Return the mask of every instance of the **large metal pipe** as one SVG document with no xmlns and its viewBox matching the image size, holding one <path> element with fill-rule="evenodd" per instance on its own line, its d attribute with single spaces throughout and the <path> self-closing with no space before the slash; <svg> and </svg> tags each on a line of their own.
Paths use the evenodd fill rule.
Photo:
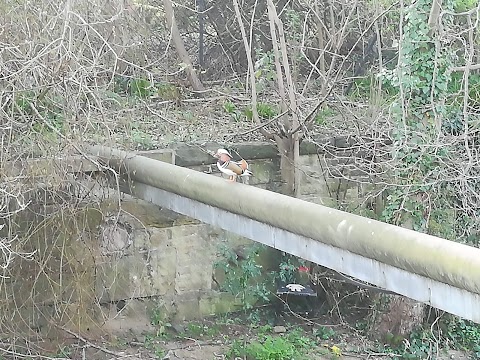
<svg viewBox="0 0 480 360">
<path fill-rule="evenodd" d="M 120 173 L 127 174 L 133 180 L 237 214 L 265 223 L 270 225 L 365 257 L 475 293 L 480 294 L 480 249 L 384 223 L 276 193 L 238 183 L 229 183 L 220 178 L 130 153 L 101 146 L 95 146 L 90 149 L 91 154 L 100 157 L 109 166 Z"/>
</svg>

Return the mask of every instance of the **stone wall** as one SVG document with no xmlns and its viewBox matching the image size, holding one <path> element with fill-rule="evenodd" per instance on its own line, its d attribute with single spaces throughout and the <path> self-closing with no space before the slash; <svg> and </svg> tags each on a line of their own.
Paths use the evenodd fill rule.
<svg viewBox="0 0 480 360">
<path fill-rule="evenodd" d="M 31 334 L 52 332 L 52 317 L 56 323 L 82 333 L 91 332 L 142 330 L 149 329 L 151 319 L 174 321 L 189 319 L 238 309 L 243 305 L 230 294 L 219 291 L 218 287 L 221 277 L 215 272 L 214 265 L 219 258 L 219 248 L 224 244 L 236 249 L 248 245 L 251 241 L 139 200 L 110 191 L 106 199 L 66 213 L 53 210 L 39 213 L 30 208 L 30 215 L 10 225 L 9 230 L 31 234 L 32 226 L 37 228 L 23 244 L 23 251 L 35 251 L 34 261 L 19 259 L 9 280 L 3 282 L 5 293 L 14 295 L 0 300 L 2 311 L 1 330 L 6 333 L 14 313 L 16 330 Z M 330 206 L 360 204 L 366 190 L 358 185 L 328 177 L 327 160 L 322 155 L 310 154 L 304 149 L 300 166 L 302 173 L 300 196 L 306 200 Z M 280 189 L 279 157 L 261 158 L 272 152 L 271 145 L 250 145 L 239 152 L 247 158 L 255 175 L 250 181 L 250 185 L 274 191 Z M 212 176 L 220 176 L 212 158 L 196 148 L 184 146 L 176 149 L 175 156 L 168 152 L 161 156 L 156 153 L 145 154 L 164 161 L 174 161 L 199 171 L 212 172 Z M 275 266 L 276 253 L 266 251 L 264 255 L 264 272 Z M 92 183 L 95 179 L 87 178 L 86 183 Z M 217 144 L 209 144 L 212 151 Z"/>
<path fill-rule="evenodd" d="M 121 203 L 125 216 L 120 220 L 120 224 L 125 221 L 134 229 L 130 246 L 118 261 L 108 261 L 105 265 L 106 275 L 99 277 L 104 279 L 102 294 L 97 294 L 103 302 L 110 301 L 114 303 L 124 300 L 126 308 L 113 320 L 108 320 L 107 325 L 112 328 L 128 328 L 132 317 L 148 319 L 148 314 L 157 309 L 163 316 L 171 321 L 189 319 L 242 308 L 242 304 L 227 293 L 219 292 L 215 277 L 214 264 L 218 257 L 218 250 L 222 243 L 226 243 L 233 248 L 252 243 L 249 239 L 242 238 L 205 224 L 201 224 L 193 220 L 135 199 L 128 199 Z M 316 154 L 301 155 L 300 166 L 302 173 L 300 197 L 309 201 L 329 206 L 335 206 L 339 204 L 360 205 L 360 200 L 366 190 L 356 184 L 328 177 L 326 159 Z M 279 157 L 269 159 L 257 159 L 248 161 L 255 176 L 249 179 L 249 184 L 276 192 L 281 186 L 281 179 L 279 169 Z M 212 172 L 212 176 L 221 176 L 213 164 L 193 164 L 195 150 L 189 150 L 190 168 L 208 173 Z M 265 262 L 265 272 L 273 269 L 276 264 L 273 258 Z M 279 256 L 273 250 L 264 256 Z M 176 159 L 182 164 L 182 159 L 177 154 Z M 203 160 L 203 153 L 198 155 Z"/>
<path fill-rule="evenodd" d="M 229 294 L 219 292 L 217 284 L 214 279 L 214 265 L 218 258 L 219 247 L 223 244 L 236 248 L 251 242 L 221 230 L 136 199 L 126 198 L 121 202 L 122 213 L 116 223 L 105 224 L 101 226 L 101 239 L 103 254 L 101 262 L 97 263 L 96 295 L 103 308 L 107 327 L 111 329 L 127 329 L 148 326 L 153 313 L 164 320 L 175 321 L 194 318 L 238 309 L 241 304 Z M 116 212 L 116 204 L 112 203 L 108 209 L 108 213 Z"/>
</svg>

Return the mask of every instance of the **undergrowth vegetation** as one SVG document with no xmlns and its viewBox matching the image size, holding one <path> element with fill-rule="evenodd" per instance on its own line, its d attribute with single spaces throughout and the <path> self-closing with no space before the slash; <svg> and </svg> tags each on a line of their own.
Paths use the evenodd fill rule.
<svg viewBox="0 0 480 360">
<path fill-rule="evenodd" d="M 166 352 L 164 346 L 165 342 L 186 339 L 195 339 L 199 341 L 213 341 L 224 345 L 224 355 L 227 359 L 268 360 L 317 359 L 335 359 L 344 356 L 362 357 L 368 354 L 382 354 L 387 358 L 397 358 L 405 360 L 443 359 L 449 357 L 448 350 L 454 349 L 468 352 L 470 359 L 480 359 L 480 326 L 446 314 L 435 318 L 433 322 L 417 329 L 405 338 L 387 337 L 385 343 L 372 341 L 354 345 L 346 326 L 339 325 L 333 326 L 320 324 L 327 318 L 302 319 L 294 316 L 287 317 L 282 330 L 278 331 L 274 325 L 277 320 L 274 311 L 268 307 L 254 309 L 222 315 L 215 318 L 198 321 L 185 322 L 181 330 L 174 330 L 170 323 L 155 324 L 161 330 L 145 338 L 145 346 L 164 356 Z M 341 313 L 348 319 L 349 308 L 340 304 Z M 358 330 L 366 336 L 368 329 Z"/>
<path fill-rule="evenodd" d="M 251 340 L 235 339 L 232 343 L 229 350 L 226 354 L 227 358 L 232 359 L 239 357 L 254 360 L 276 360 L 299 359 L 311 357 L 316 349 L 316 343 L 312 338 L 307 336 L 303 331 L 298 330 L 294 330 L 283 336 L 276 336 L 268 334 L 257 334 L 256 340 Z M 321 353 L 328 354 L 328 350 Z"/>
<path fill-rule="evenodd" d="M 272 360 L 303 359 L 317 353 L 333 359 L 344 353 L 363 353 L 368 351 L 389 354 L 400 359 L 410 360 L 437 359 L 451 349 L 466 351 L 472 359 L 480 359 L 480 325 L 454 316 L 430 309 L 430 317 L 407 336 L 386 335 L 384 342 L 373 342 L 365 348 L 353 348 L 340 336 L 345 330 L 338 332 L 331 327 L 322 326 L 320 318 L 307 319 L 293 313 L 285 312 L 290 322 L 289 330 L 284 334 L 273 334 L 273 327 L 278 321 L 278 315 L 275 311 L 278 298 L 275 294 L 275 284 L 294 282 L 308 284 L 313 277 L 298 278 L 298 269 L 305 266 L 304 260 L 285 255 L 271 272 L 261 271 L 259 255 L 265 247 L 255 244 L 244 249 L 241 260 L 232 249 L 222 248 L 221 252 L 224 259 L 216 265 L 226 273 L 221 289 L 241 298 L 245 308 L 240 314 L 245 318 L 253 332 L 236 339 L 225 339 L 230 348 L 226 353 L 228 359 L 243 358 L 254 360 Z M 341 293 L 334 295 L 339 300 L 335 306 L 339 314 L 347 320 L 353 315 L 351 304 L 345 300 L 346 296 Z M 357 332 L 367 337 L 370 331 L 370 325 L 362 320 L 357 320 L 356 325 Z M 223 319 L 229 319 L 224 324 L 240 323 L 245 325 L 244 320 L 235 320 L 235 314 L 230 314 Z M 321 302 L 326 301 L 325 294 L 320 294 L 314 306 L 320 307 Z M 374 305 L 368 300 L 362 299 L 361 306 L 368 307 Z M 335 314 L 335 309 L 331 308 L 326 312 L 331 315 Z M 298 323 L 309 325 L 299 328 Z M 324 279 L 320 279 L 320 283 L 327 284 Z M 334 287 L 326 290 L 336 292 Z"/>
<path fill-rule="evenodd" d="M 437 325 L 430 327 L 426 326 L 419 328 L 412 332 L 408 338 L 402 339 L 400 345 L 394 342 L 390 345 L 383 347 L 382 351 L 400 356 L 401 359 L 410 360 L 435 359 L 449 349 L 453 349 L 467 351 L 470 355 L 470 359 L 480 359 L 480 325 L 449 315 L 444 315 L 443 317 L 436 319 Z"/>
</svg>

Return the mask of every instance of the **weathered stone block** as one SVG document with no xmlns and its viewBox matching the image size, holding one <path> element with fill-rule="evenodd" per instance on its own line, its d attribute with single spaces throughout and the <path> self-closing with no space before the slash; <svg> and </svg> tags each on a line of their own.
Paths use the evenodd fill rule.
<svg viewBox="0 0 480 360">
<path fill-rule="evenodd" d="M 201 317 L 199 302 L 199 292 L 191 292 L 177 298 L 176 304 L 175 309 L 176 307 L 176 312 L 173 317 L 173 320 L 178 321 L 184 321 L 188 319 L 195 319 Z"/>
<path fill-rule="evenodd" d="M 136 299 L 132 299 L 125 302 L 124 307 L 120 307 L 118 303 L 106 304 L 102 309 L 106 321 L 103 327 L 104 329 L 113 333 L 118 333 L 123 334 L 126 332 L 140 333 L 145 332 L 150 332 L 155 329 L 153 325 L 152 327 L 153 313 L 149 311 L 149 307 L 152 309 L 153 305 L 149 304 L 153 300 Z M 168 310 L 163 312 L 167 314 Z"/>
<path fill-rule="evenodd" d="M 171 228 L 158 228 L 152 227 L 144 232 L 149 232 L 140 238 L 135 237 L 135 240 L 133 244 L 134 251 L 146 251 L 150 250 L 163 249 L 168 246 L 172 246 L 172 232 Z M 141 231 L 140 229 L 136 231 Z"/>
<path fill-rule="evenodd" d="M 153 295 L 150 273 L 147 261 L 142 255 L 137 253 L 133 255 L 123 256 L 119 258 L 109 257 L 104 258 L 102 263 L 97 263 L 96 290 L 96 294 L 99 300 L 104 302 L 122 300 L 137 297 L 149 296 Z"/>
<path fill-rule="evenodd" d="M 252 185 L 263 184 L 267 184 L 272 182 L 281 180 L 281 178 L 279 170 L 278 161 L 275 161 L 267 159 L 265 160 L 257 160 L 250 163 L 249 164 L 254 176 L 250 178 L 250 184 Z"/>
<path fill-rule="evenodd" d="M 175 151 L 171 149 L 154 149 L 156 150 L 140 151 L 139 150 L 138 155 L 144 156 L 149 158 L 168 163 L 175 164 Z"/>
<path fill-rule="evenodd" d="M 199 303 L 199 311 L 202 316 L 208 316 L 218 314 L 222 314 L 235 311 L 241 310 L 243 306 L 241 299 L 235 297 L 231 294 L 223 292 L 214 291 L 207 294 L 203 294 L 200 298 Z"/>
<path fill-rule="evenodd" d="M 177 267 L 177 272 L 175 280 L 175 290 L 176 294 L 181 295 L 187 292 L 194 290 L 208 290 L 212 288 L 212 268 L 211 263 L 203 267 L 199 264 L 186 266 L 180 267 L 182 266 Z"/>
<path fill-rule="evenodd" d="M 167 321 L 171 319 L 174 315 L 176 311 L 176 305 L 175 303 L 176 299 L 176 295 L 169 295 L 167 296 L 156 296 L 148 298 L 143 300 L 145 303 L 148 317 L 153 320 Z"/>
<path fill-rule="evenodd" d="M 176 274 L 178 265 L 176 249 L 171 245 L 166 252 L 159 249 L 153 250 L 150 252 L 148 261 L 149 261 L 151 272 L 151 278 L 152 294 L 159 295 L 173 295 L 175 290 Z"/>
<path fill-rule="evenodd" d="M 216 247 L 212 238 L 209 234 L 209 226 L 204 225 L 195 225 L 178 227 L 172 228 L 172 236 L 175 240 L 174 245 L 176 249 L 177 258 L 177 263 L 175 283 L 175 290 L 177 294 L 182 294 L 194 290 L 202 290 L 211 289 L 213 259 L 216 251 Z"/>
</svg>

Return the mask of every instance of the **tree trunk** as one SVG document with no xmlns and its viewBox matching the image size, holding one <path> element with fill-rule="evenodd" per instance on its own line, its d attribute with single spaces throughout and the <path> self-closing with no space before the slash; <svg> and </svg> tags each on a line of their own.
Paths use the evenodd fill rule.
<svg viewBox="0 0 480 360">
<path fill-rule="evenodd" d="M 281 176 L 283 183 L 281 192 L 286 195 L 297 197 L 298 193 L 300 180 L 298 167 L 298 163 L 299 153 L 298 155 L 299 142 L 298 138 L 294 136 L 283 137 L 276 135 L 275 139 L 280 155 L 280 164 Z"/>
<path fill-rule="evenodd" d="M 282 112 L 291 109 L 291 114 L 283 116 L 281 130 L 274 136 L 281 158 L 281 175 L 284 182 L 282 193 L 296 197 L 299 193 L 300 173 L 298 167 L 299 163 L 300 123 L 298 118 L 297 103 L 294 81 L 289 62 L 289 56 L 282 22 L 278 16 L 273 0 L 267 0 L 268 13 L 272 43 L 273 52 L 275 57 L 275 65 L 277 76 L 278 91 L 281 99 L 280 105 Z"/>
<path fill-rule="evenodd" d="M 164 0 L 165 14 L 166 14 L 167 24 L 171 31 L 172 37 L 173 42 L 181 61 L 186 67 L 186 71 L 188 79 L 192 87 L 196 91 L 203 91 L 204 89 L 203 85 L 197 76 L 189 55 L 185 47 L 179 31 L 175 20 L 173 8 L 171 0 Z"/>
</svg>

